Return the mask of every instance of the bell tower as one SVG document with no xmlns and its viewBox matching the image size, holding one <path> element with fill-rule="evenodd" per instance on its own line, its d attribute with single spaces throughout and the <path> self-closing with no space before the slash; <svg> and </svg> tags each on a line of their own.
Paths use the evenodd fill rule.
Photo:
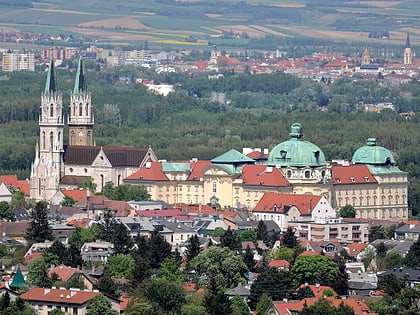
<svg viewBox="0 0 420 315">
<path fill-rule="evenodd" d="M 35 158 L 31 168 L 31 174 L 30 197 L 36 200 L 49 200 L 59 189 L 59 183 L 62 171 L 62 156 L 64 151 L 63 144 L 63 137 L 64 125 L 63 116 L 62 95 L 58 88 L 55 75 L 54 61 L 52 57 L 50 59 L 48 72 L 44 90 L 41 95 L 41 101 L 39 117 L 39 121 L 40 137 L 36 147 Z"/>
<path fill-rule="evenodd" d="M 409 33 L 407 33 L 406 42 L 406 43 L 403 54 L 403 64 L 406 65 L 412 65 L 413 63 L 413 53 L 411 49 Z"/>
<path fill-rule="evenodd" d="M 70 145 L 93 146 L 93 130 L 94 120 L 92 112 L 91 99 L 91 95 L 87 90 L 87 86 L 82 57 L 80 57 L 78 64 L 74 88 L 70 96 L 70 102 L 68 118 L 68 127 L 69 139 L 68 144 Z"/>
</svg>

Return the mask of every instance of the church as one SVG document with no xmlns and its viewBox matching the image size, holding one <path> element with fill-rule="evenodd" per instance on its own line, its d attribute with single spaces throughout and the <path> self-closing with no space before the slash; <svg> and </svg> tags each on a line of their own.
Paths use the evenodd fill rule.
<svg viewBox="0 0 420 315">
<path fill-rule="evenodd" d="M 67 120 L 64 116 L 62 94 L 57 85 L 55 71 L 54 61 L 51 57 L 44 90 L 41 95 L 41 100 L 39 118 L 39 139 L 35 151 L 35 159 L 31 166 L 30 185 L 30 198 L 35 201 L 44 200 L 49 200 L 61 189 L 75 189 L 87 179 L 91 178 L 97 186 L 96 190 L 101 191 L 106 182 L 111 182 L 115 185 L 122 185 L 122 179 L 130 175 L 148 162 L 158 161 L 151 148 L 137 148 L 110 146 L 95 146 L 94 141 L 94 117 L 92 109 L 91 95 L 88 90 L 84 71 L 82 58 L 79 59 L 73 91 L 71 91 L 70 96 Z M 68 133 L 68 140 L 66 145 L 64 142 L 64 134 L 65 122 L 67 123 Z"/>
</svg>

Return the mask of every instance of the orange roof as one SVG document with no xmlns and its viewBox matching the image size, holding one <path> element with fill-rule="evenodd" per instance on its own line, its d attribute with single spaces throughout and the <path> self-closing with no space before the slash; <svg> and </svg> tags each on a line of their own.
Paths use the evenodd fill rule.
<svg viewBox="0 0 420 315">
<path fill-rule="evenodd" d="M 361 243 L 350 243 L 352 244 L 348 244 L 347 249 L 348 247 L 347 251 L 349 255 L 357 255 L 367 247 L 367 244 Z"/>
<path fill-rule="evenodd" d="M 290 206 L 295 206 L 299 211 L 303 215 L 309 215 L 320 200 L 321 196 L 312 195 L 294 194 L 286 194 L 268 193 L 264 193 L 263 197 L 260 200 L 253 210 L 255 212 L 274 212 L 276 207 L 278 213 L 285 213 Z"/>
<path fill-rule="evenodd" d="M 247 164 L 243 167 L 241 177 L 243 181 L 243 185 L 248 186 L 261 186 L 282 187 L 286 187 L 291 186 L 285 179 L 282 173 L 279 169 L 262 165 Z"/>
<path fill-rule="evenodd" d="M 404 224 L 409 225 L 420 225 L 420 221 L 416 220 L 406 220 L 408 221 L 403 221 Z"/>
<path fill-rule="evenodd" d="M 220 55 L 222 56 L 218 56 L 217 59 L 218 62 L 221 61 L 225 62 L 228 65 L 239 65 L 242 63 L 236 58 L 229 58 L 231 57 Z"/>
<path fill-rule="evenodd" d="M 131 300 L 132 299 L 127 297 L 123 297 L 119 299 L 120 301 L 120 310 L 121 312 L 125 310 L 130 302 Z"/>
<path fill-rule="evenodd" d="M 162 171 L 162 163 L 158 162 L 149 162 L 151 163 L 146 163 L 146 165 L 142 167 L 137 171 L 131 175 L 124 179 L 125 180 L 130 180 L 151 181 L 167 181 L 169 180 L 166 176 Z"/>
<path fill-rule="evenodd" d="M 97 292 L 89 291 L 82 291 L 59 289 L 54 289 L 38 288 L 34 288 L 24 293 L 20 296 L 23 300 L 30 301 L 37 301 L 57 303 L 64 304 L 72 304 L 81 305 L 86 303 L 92 298 L 102 293 Z"/>
<path fill-rule="evenodd" d="M 354 165 L 344 166 L 338 165 L 340 166 L 332 166 L 332 181 L 334 185 L 353 184 L 377 183 L 376 179 L 372 175 L 366 165 Z"/>
<path fill-rule="evenodd" d="M 61 190 L 62 193 L 66 196 L 70 197 L 76 202 L 80 200 L 84 197 L 86 196 L 87 190 L 83 189 L 76 189 L 74 190 Z"/>
<path fill-rule="evenodd" d="M 251 153 L 246 154 L 246 156 L 255 160 L 267 160 L 268 158 L 268 154 L 264 154 L 263 152 L 254 150 L 255 151 L 249 152 Z"/>
<path fill-rule="evenodd" d="M 190 163 L 190 168 L 191 172 L 187 180 L 195 180 L 199 181 L 202 176 L 202 169 L 206 166 L 211 164 L 211 161 L 207 160 L 197 160 L 199 161 L 194 161 Z"/>
<path fill-rule="evenodd" d="M 51 278 L 51 276 L 53 273 L 57 274 L 60 280 L 62 281 L 66 281 L 75 273 L 79 272 L 79 269 L 75 268 L 68 267 L 62 266 L 58 266 L 56 267 L 51 269 L 48 274 Z"/>
<path fill-rule="evenodd" d="M 86 218 L 82 218 L 78 220 L 72 220 L 67 222 L 66 224 L 70 226 L 73 226 L 83 228 L 87 228 L 89 224 L 92 220 L 93 219 Z"/>
<path fill-rule="evenodd" d="M 18 180 L 16 175 L 0 175 L 0 181 L 4 183 L 4 184 L 8 186 L 12 186 L 21 191 L 22 191 L 25 196 L 29 196 L 29 191 L 30 187 L 29 186 L 29 182 L 25 180 Z"/>
<path fill-rule="evenodd" d="M 268 262 L 267 262 L 269 267 L 282 268 L 288 268 L 290 265 L 288 261 L 287 260 L 283 260 L 273 259 L 272 260 L 268 260 Z"/>
<path fill-rule="evenodd" d="M 42 256 L 43 253 L 41 252 L 34 252 L 24 257 L 24 261 L 25 263 L 29 263 L 35 259 L 41 256 Z"/>
<path fill-rule="evenodd" d="M 300 301 L 293 301 L 287 302 L 283 301 L 277 302 L 273 302 L 273 306 L 275 307 L 279 314 L 283 315 L 284 314 L 290 314 L 290 311 L 301 311 L 304 307 L 304 305 L 311 306 L 319 300 L 319 298 L 315 297 L 313 298 L 307 298 Z M 327 297 L 326 300 L 330 302 L 336 308 L 342 303 L 352 308 L 356 315 L 361 315 L 368 314 L 373 315 L 377 313 L 371 313 L 369 308 L 364 302 L 359 299 L 350 297 L 345 299 L 338 299 L 335 297 Z"/>
</svg>

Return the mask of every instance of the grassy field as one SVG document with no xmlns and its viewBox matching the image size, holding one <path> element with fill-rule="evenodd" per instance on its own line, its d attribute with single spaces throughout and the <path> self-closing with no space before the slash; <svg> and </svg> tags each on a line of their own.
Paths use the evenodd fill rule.
<svg viewBox="0 0 420 315">
<path fill-rule="evenodd" d="M 24 31 L 31 31 L 55 35 L 61 33 L 98 37 L 100 42 L 124 42 L 128 44 L 135 44 L 145 40 L 160 42 L 165 41 L 175 46 L 185 44 L 184 39 L 191 35 L 200 41 L 195 46 L 202 46 L 224 32 L 247 33 L 250 38 L 259 38 L 270 35 L 281 37 L 297 36 L 344 41 L 366 42 L 369 31 L 389 31 L 392 36 L 390 40 L 374 39 L 379 42 L 401 43 L 410 31 L 412 45 L 420 44 L 420 1 L 409 0 L 395 1 L 361 1 L 335 2 L 317 1 L 318 5 L 310 0 L 248 0 L 243 1 L 231 0 L 211 2 L 207 0 L 182 0 L 176 1 L 156 0 L 122 0 L 118 1 L 102 0 L 47 0 L 40 2 L 34 2 L 32 8 L 5 7 L 0 9 L 0 24 Z M 247 42 L 242 38 L 237 40 L 238 45 Z M 232 43 L 235 39 L 229 38 L 226 42 Z M 223 39 L 218 38 L 218 42 L 223 44 Z"/>
</svg>

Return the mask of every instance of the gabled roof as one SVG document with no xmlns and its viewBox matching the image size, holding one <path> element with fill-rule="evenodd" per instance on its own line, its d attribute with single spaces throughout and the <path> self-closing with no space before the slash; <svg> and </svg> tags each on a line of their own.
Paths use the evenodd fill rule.
<svg viewBox="0 0 420 315">
<path fill-rule="evenodd" d="M 58 266 L 49 270 L 48 275 L 51 277 L 52 274 L 54 273 L 58 275 L 59 280 L 63 281 L 67 281 L 72 275 L 78 272 L 80 272 L 80 270 L 76 268 L 67 267 L 63 266 Z"/>
<path fill-rule="evenodd" d="M 26 231 L 29 226 L 29 221 L 20 221 L 14 222 L 0 221 L 0 232 L 1 232 L 3 236 L 10 237 L 23 237 L 26 233 Z"/>
<path fill-rule="evenodd" d="M 9 186 L 13 186 L 13 187 L 22 191 L 25 196 L 29 196 L 29 182 L 26 180 L 18 180 L 16 175 L 0 175 L 0 181 L 4 183 L 5 185 Z"/>
<path fill-rule="evenodd" d="M 303 215 L 309 215 L 320 200 L 322 196 L 295 194 L 286 194 L 268 193 L 264 193 L 263 197 L 260 200 L 254 208 L 252 212 L 271 212 L 286 213 L 291 206 L 295 206 L 299 211 Z"/>
<path fill-rule="evenodd" d="M 356 256 L 362 252 L 367 246 L 367 244 L 361 243 L 351 243 L 347 245 L 347 250 L 348 254 L 352 256 Z"/>
<path fill-rule="evenodd" d="M 232 149 L 228 151 L 211 160 L 211 163 L 220 164 L 232 164 L 243 163 L 241 164 L 250 163 L 255 163 L 255 160 L 249 158 L 238 151 L 234 149 Z"/>
<path fill-rule="evenodd" d="M 139 167 L 144 160 L 149 150 L 148 148 L 132 148 L 128 147 L 106 146 L 103 147 L 99 146 L 83 146 L 67 145 L 65 147 L 65 151 L 63 159 L 66 164 L 91 165 L 102 149 L 107 158 L 114 167 L 123 166 L 135 166 Z"/>
<path fill-rule="evenodd" d="M 79 201 L 81 199 L 86 196 L 87 190 L 85 189 L 76 189 L 72 190 L 61 190 L 61 191 L 65 197 L 66 196 L 71 197 L 75 202 Z"/>
<path fill-rule="evenodd" d="M 167 181 L 169 180 L 162 170 L 162 163 L 160 162 L 149 162 L 151 163 L 146 163 L 146 165 L 142 167 L 137 171 L 131 175 L 124 179 L 124 181 L 132 181 L 136 180 L 145 181 Z"/>
<path fill-rule="evenodd" d="M 202 171 L 204 167 L 209 165 L 212 163 L 208 160 L 199 160 L 195 161 L 192 161 L 190 164 L 190 170 L 191 172 L 187 180 L 198 181 L 199 181 L 202 176 Z"/>
<path fill-rule="evenodd" d="M 290 264 L 287 260 L 281 259 L 283 260 L 277 259 L 272 259 L 267 261 L 269 267 L 278 268 L 289 268 Z"/>
<path fill-rule="evenodd" d="M 346 166 L 336 165 L 338 166 L 333 166 L 331 170 L 332 174 L 332 181 L 333 185 L 365 184 L 370 183 L 374 184 L 378 182 L 370 172 L 369 169 L 366 165 L 352 165 Z"/>
<path fill-rule="evenodd" d="M 245 165 L 242 169 L 241 176 L 244 186 L 261 186 L 282 187 L 286 187 L 291 186 L 286 180 L 280 170 L 274 167 L 268 167 L 264 165 Z"/>
<path fill-rule="evenodd" d="M 24 300 L 34 302 L 38 301 L 41 302 L 48 302 L 52 303 L 82 305 L 86 303 L 91 299 L 96 296 L 102 293 L 97 292 L 89 291 L 57 289 L 38 288 L 34 288 L 22 294 L 21 297 Z"/>
</svg>

